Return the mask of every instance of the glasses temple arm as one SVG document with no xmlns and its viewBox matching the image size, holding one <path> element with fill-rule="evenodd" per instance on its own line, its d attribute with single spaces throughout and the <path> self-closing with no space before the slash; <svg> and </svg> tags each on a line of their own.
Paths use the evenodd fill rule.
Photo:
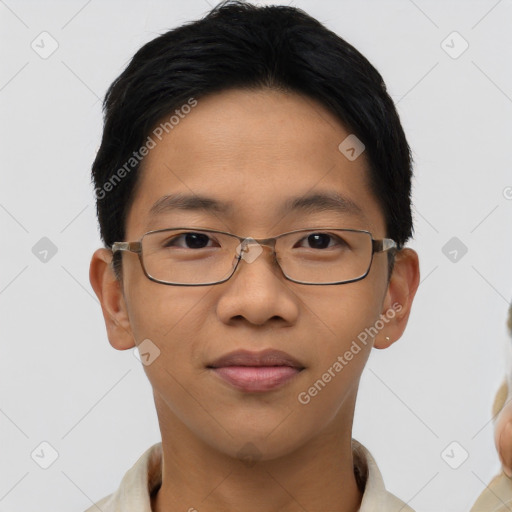
<svg viewBox="0 0 512 512">
<path fill-rule="evenodd" d="M 393 240 L 388 238 L 383 238 L 385 239 L 377 240 L 373 240 L 372 242 L 373 248 L 373 252 L 382 252 L 394 249 L 398 249 L 397 243 Z"/>
<path fill-rule="evenodd" d="M 140 253 L 141 251 L 141 243 L 139 242 L 115 242 L 112 246 L 112 252 L 115 253 L 118 251 L 128 251 L 136 253 Z"/>
</svg>

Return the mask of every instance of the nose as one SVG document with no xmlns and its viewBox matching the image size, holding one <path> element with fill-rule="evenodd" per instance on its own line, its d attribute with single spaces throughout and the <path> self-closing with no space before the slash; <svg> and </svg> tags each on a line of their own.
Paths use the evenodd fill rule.
<svg viewBox="0 0 512 512">
<path fill-rule="evenodd" d="M 245 321 L 255 325 L 262 325 L 270 321 L 285 325 L 294 323 L 297 319 L 299 310 L 297 297 L 292 288 L 294 284 L 286 280 L 277 262 L 272 248 L 248 240 L 241 249 L 242 255 L 234 274 L 228 281 L 217 286 L 221 287 L 220 295 L 217 305 L 217 314 L 221 321 L 227 324 Z"/>
</svg>

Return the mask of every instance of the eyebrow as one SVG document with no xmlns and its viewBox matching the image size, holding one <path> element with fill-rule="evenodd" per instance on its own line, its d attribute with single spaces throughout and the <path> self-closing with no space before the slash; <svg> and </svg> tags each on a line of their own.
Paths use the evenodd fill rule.
<svg viewBox="0 0 512 512">
<path fill-rule="evenodd" d="M 338 213 L 349 214 L 361 217 L 365 217 L 363 210 L 352 200 L 333 191 L 315 193 L 305 196 L 301 196 L 287 199 L 283 204 L 279 213 L 282 215 L 292 212 L 314 213 L 317 212 L 330 211 Z M 163 196 L 154 203 L 150 209 L 149 214 L 150 218 L 156 217 L 162 214 L 177 210 L 196 211 L 204 211 L 226 215 L 232 214 L 234 210 L 234 206 L 232 202 L 223 202 L 210 197 L 193 194 L 190 195 L 186 194 L 178 193 Z"/>
</svg>

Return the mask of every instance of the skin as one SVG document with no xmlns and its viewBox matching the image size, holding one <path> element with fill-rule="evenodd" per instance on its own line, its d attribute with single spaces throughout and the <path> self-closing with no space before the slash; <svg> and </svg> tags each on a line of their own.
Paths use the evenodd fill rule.
<svg viewBox="0 0 512 512">
<path fill-rule="evenodd" d="M 352 512 L 358 510 L 362 497 L 354 477 L 350 435 L 359 380 L 372 345 L 382 350 L 400 338 L 405 328 L 419 280 L 418 256 L 412 249 L 400 250 L 388 285 L 386 253 L 376 253 L 368 276 L 359 282 L 330 286 L 306 286 L 286 280 L 273 262 L 268 248 L 251 264 L 244 261 L 227 283 L 196 287 L 165 286 L 146 279 L 136 254 L 123 254 L 123 283 L 117 282 L 110 266 L 111 251 L 99 248 L 92 257 L 89 279 L 101 303 L 110 344 L 118 350 L 129 350 L 148 337 L 162 352 L 151 365 L 143 367 L 152 386 L 161 431 L 164 461 L 162 486 L 151 504 L 155 512 L 186 510 L 260 512 L 318 510 Z M 126 240 L 137 241 L 146 231 L 183 225 L 223 230 L 260 239 L 296 229 L 335 224 L 341 228 L 368 229 L 376 239 L 386 236 L 383 214 L 368 186 L 364 153 L 352 162 L 339 152 L 338 145 L 350 134 L 330 112 L 306 96 L 269 90 L 230 90 L 205 97 L 146 157 L 139 189 L 126 221 Z M 269 348 L 283 350 L 299 360 L 306 368 L 284 386 L 266 393 L 246 393 L 235 389 L 205 367 L 217 358 L 239 348 L 257 351 Z M 403 308 L 306 406 L 298 402 L 297 395 L 309 388 L 350 346 L 359 333 L 374 323 L 397 302 Z M 360 205 L 363 216 L 327 212 L 278 215 L 278 210 L 286 198 L 333 189 Z M 176 192 L 202 194 L 235 204 L 232 215 L 177 210 L 148 223 L 149 208 L 163 195 Z M 248 442 L 252 444 L 256 460 L 249 464 L 240 456 Z"/>
<path fill-rule="evenodd" d="M 506 403 L 496 419 L 495 432 L 495 442 L 504 473 L 510 478 L 512 478 L 512 397 L 510 391 Z"/>
<path fill-rule="evenodd" d="M 496 401 L 500 401 L 499 411 L 496 416 L 495 431 L 495 442 L 504 473 L 510 478 L 512 478 L 512 384 L 512 373 L 509 369 L 508 379 L 505 380 L 497 394 Z M 512 304 L 509 309 L 507 326 L 510 335 L 512 338 Z M 498 405 L 495 402 L 495 407 Z"/>
</svg>

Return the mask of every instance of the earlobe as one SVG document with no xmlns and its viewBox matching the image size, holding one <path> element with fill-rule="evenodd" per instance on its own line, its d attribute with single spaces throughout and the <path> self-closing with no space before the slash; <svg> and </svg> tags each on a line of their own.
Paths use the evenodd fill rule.
<svg viewBox="0 0 512 512">
<path fill-rule="evenodd" d="M 411 309 L 413 300 L 419 285 L 419 261 L 417 253 L 413 249 L 408 248 L 398 251 L 395 257 L 395 262 L 384 301 L 381 315 L 384 321 L 385 325 L 381 332 L 375 338 L 374 347 L 381 349 L 387 348 L 401 337 L 407 324 Z"/>
<path fill-rule="evenodd" d="M 126 350 L 134 347 L 135 343 L 130 324 L 125 301 L 120 283 L 116 278 L 111 266 L 112 254 L 110 250 L 102 248 L 95 251 L 92 257 L 90 265 L 89 276 L 90 282 L 100 302 L 110 344 L 115 348 L 119 350 Z"/>
</svg>

